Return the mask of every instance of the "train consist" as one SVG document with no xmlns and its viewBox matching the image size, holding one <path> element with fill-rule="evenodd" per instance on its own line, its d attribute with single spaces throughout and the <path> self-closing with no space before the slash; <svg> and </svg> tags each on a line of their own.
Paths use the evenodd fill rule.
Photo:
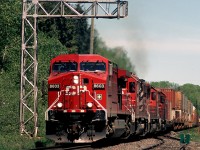
<svg viewBox="0 0 200 150">
<path fill-rule="evenodd" d="M 48 108 L 45 113 L 46 127 L 46 136 L 58 143 L 77 142 L 91 142 L 106 138 L 113 138 L 117 137 L 122 138 L 128 138 L 129 136 L 140 135 L 145 135 L 148 133 L 153 133 L 164 130 L 174 130 L 193 126 L 197 125 L 197 111 L 191 102 L 180 91 L 176 91 L 172 89 L 158 89 L 153 87 L 143 79 L 139 79 L 136 75 L 126 70 L 118 68 L 117 64 L 112 62 L 106 58 L 95 54 L 63 54 L 52 59 L 50 65 L 50 75 L 48 79 Z"/>
</svg>

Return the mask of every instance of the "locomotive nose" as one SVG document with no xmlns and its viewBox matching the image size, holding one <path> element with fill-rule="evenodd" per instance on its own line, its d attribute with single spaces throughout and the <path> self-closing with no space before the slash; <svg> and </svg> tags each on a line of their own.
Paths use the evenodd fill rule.
<svg viewBox="0 0 200 150">
<path fill-rule="evenodd" d="M 64 108 L 66 109 L 70 109 L 76 111 L 76 109 L 82 110 L 86 111 L 87 109 L 91 109 L 95 106 L 94 103 L 93 91 L 92 86 L 92 82 L 89 81 L 89 77 L 86 76 L 86 75 L 79 73 L 72 73 L 68 75 L 68 77 L 63 79 L 62 83 L 63 89 L 65 92 L 63 98 L 62 96 L 62 101 L 64 101 Z"/>
</svg>

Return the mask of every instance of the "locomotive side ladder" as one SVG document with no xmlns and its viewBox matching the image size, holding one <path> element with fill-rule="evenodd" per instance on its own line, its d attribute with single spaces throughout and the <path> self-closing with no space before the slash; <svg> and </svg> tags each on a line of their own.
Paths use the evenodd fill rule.
<svg viewBox="0 0 200 150">
<path fill-rule="evenodd" d="M 38 88 L 37 83 L 38 67 L 37 46 L 38 48 L 37 39 L 37 20 L 40 18 L 48 18 L 63 17 L 67 19 L 74 18 L 74 19 L 87 18 L 123 18 L 127 17 L 128 13 L 128 2 L 119 0 L 22 0 L 23 9 L 22 10 L 22 32 L 21 36 L 22 40 L 21 45 L 21 72 L 20 95 L 20 135 L 26 134 L 30 137 L 37 137 L 38 127 L 38 109 L 37 111 L 38 103 Z M 80 12 L 74 7 L 78 4 L 83 4 L 86 8 L 84 12 Z M 93 9 L 95 13 L 91 13 Z M 47 6 L 51 5 L 51 7 Z"/>
</svg>

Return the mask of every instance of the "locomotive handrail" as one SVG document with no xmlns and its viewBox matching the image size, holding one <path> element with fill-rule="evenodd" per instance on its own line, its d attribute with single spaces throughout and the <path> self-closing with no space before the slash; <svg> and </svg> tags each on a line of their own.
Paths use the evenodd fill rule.
<svg viewBox="0 0 200 150">
<path fill-rule="evenodd" d="M 100 106 L 105 112 L 105 119 L 107 124 L 107 111 L 95 98 L 91 95 L 89 90 L 84 90 L 87 91 L 90 97 L 99 105 L 100 105 Z"/>
<path fill-rule="evenodd" d="M 132 112 L 125 104 L 124 106 L 128 111 L 132 113 Z"/>
<path fill-rule="evenodd" d="M 49 107 L 45 112 L 45 120 L 47 121 L 49 119 L 48 116 L 48 111 L 54 106 L 57 101 L 58 103 L 58 101 L 60 97 L 62 92 L 64 91 L 65 93 L 65 90 L 60 90 L 62 91 L 58 92 L 58 97 L 57 98 Z"/>
</svg>

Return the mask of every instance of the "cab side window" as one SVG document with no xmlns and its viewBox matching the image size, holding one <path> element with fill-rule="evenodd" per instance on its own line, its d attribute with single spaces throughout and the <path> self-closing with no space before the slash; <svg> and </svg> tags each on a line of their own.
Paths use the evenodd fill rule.
<svg viewBox="0 0 200 150">
<path fill-rule="evenodd" d="M 151 92 L 151 98 L 152 100 L 156 100 L 156 92 Z"/>
<path fill-rule="evenodd" d="M 160 102 L 163 103 L 165 102 L 165 98 L 162 96 L 161 95 Z"/>
<path fill-rule="evenodd" d="M 129 92 L 131 93 L 135 93 L 135 82 L 130 82 L 129 85 Z"/>
</svg>

